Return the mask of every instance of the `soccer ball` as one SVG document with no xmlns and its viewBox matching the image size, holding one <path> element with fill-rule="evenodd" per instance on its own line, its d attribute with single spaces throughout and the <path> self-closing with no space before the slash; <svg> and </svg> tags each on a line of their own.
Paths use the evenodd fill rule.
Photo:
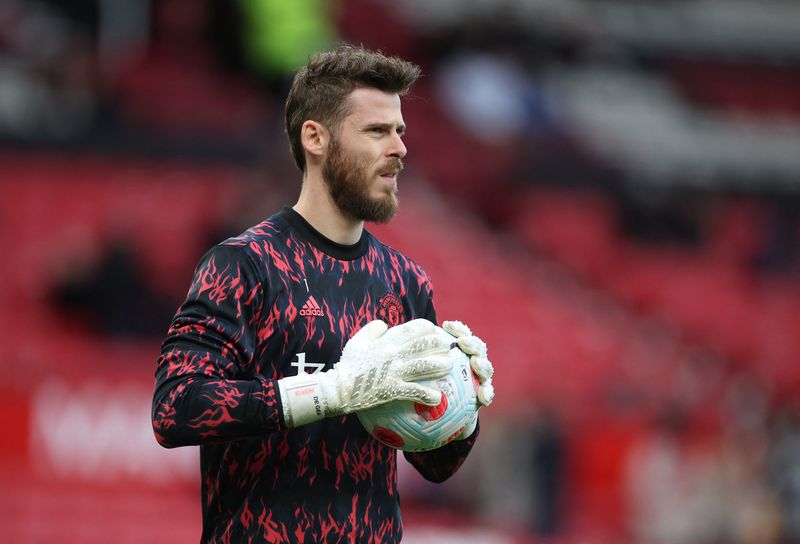
<svg viewBox="0 0 800 544">
<path fill-rule="evenodd" d="M 439 379 L 418 381 L 420 384 L 438 389 L 442 392 L 442 399 L 439 405 L 432 407 L 409 401 L 394 401 L 357 413 L 360 422 L 369 433 L 380 442 L 395 449 L 412 452 L 425 451 L 440 447 L 451 441 L 476 417 L 478 402 L 476 393 L 478 382 L 471 369 L 468 356 L 455 345 L 455 337 L 452 337 L 453 345 L 449 352 L 449 356 L 453 361 L 453 369 L 449 374 Z M 449 334 L 442 330 L 441 334 Z"/>
</svg>

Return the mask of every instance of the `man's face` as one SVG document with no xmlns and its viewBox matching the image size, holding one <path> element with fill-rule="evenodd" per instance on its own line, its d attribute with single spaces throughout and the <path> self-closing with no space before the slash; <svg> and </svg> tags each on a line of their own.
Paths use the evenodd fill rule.
<svg viewBox="0 0 800 544">
<path fill-rule="evenodd" d="M 403 167 L 401 159 L 406 155 L 406 149 L 401 139 L 405 129 L 401 113 L 399 96 L 368 88 L 355 89 L 349 98 L 350 112 L 332 137 L 323 165 L 323 174 L 333 201 L 345 215 L 358 220 L 386 223 L 396 214 L 398 208 L 397 191 L 397 176 Z"/>
</svg>

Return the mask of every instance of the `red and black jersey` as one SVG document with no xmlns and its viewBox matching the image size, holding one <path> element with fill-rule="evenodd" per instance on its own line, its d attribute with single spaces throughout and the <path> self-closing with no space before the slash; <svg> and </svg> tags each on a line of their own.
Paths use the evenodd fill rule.
<svg viewBox="0 0 800 544">
<path fill-rule="evenodd" d="M 292 209 L 286 208 L 266 221 L 212 248 L 199 263 L 186 299 L 172 321 L 158 361 L 152 416 L 156 436 L 163 446 L 200 445 L 202 480 L 203 542 L 400 542 L 402 530 L 396 479 L 396 451 L 371 438 L 354 415 L 331 418 L 297 428 L 286 428 L 276 380 L 303 372 L 327 371 L 336 363 L 347 340 L 367 322 L 379 318 L 393 326 L 417 317 L 435 321 L 430 280 L 417 264 L 380 242 L 365 230 L 358 244 L 347 247 L 325 238 Z M 406 453 L 406 458 L 427 480 L 442 481 L 459 469 L 478 433 L 427 453 Z"/>
</svg>

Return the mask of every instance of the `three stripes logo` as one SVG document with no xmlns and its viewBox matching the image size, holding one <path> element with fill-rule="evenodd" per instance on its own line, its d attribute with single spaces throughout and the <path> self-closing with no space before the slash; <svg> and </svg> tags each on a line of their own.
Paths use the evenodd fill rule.
<svg viewBox="0 0 800 544">
<path fill-rule="evenodd" d="M 309 298 L 299 311 L 300 315 L 306 317 L 323 317 L 326 315 L 313 296 L 308 297 Z"/>
</svg>

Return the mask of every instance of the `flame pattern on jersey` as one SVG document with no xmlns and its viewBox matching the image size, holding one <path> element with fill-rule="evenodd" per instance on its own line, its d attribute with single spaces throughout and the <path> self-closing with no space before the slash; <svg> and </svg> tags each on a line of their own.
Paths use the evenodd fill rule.
<svg viewBox="0 0 800 544">
<path fill-rule="evenodd" d="M 174 317 L 158 360 L 152 416 L 157 441 L 167 447 L 200 445 L 203 523 L 202 542 L 339 543 L 399 543 L 402 529 L 396 481 L 397 452 L 369 436 L 354 415 L 331 418 L 290 430 L 284 423 L 276 380 L 287 375 L 331 369 L 347 341 L 358 329 L 373 319 L 385 319 L 389 307 L 392 320 L 401 322 L 420 317 L 436 321 L 429 278 L 416 263 L 383 244 L 366 231 L 356 246 L 342 246 L 325 239 L 294 211 L 286 207 L 272 218 L 211 249 L 199 263 L 186 299 Z M 441 483 L 459 469 L 477 438 L 477 434 L 429 452 L 404 454 L 411 464 L 427 479 Z M 299 313 L 312 296 L 315 311 Z"/>
</svg>

